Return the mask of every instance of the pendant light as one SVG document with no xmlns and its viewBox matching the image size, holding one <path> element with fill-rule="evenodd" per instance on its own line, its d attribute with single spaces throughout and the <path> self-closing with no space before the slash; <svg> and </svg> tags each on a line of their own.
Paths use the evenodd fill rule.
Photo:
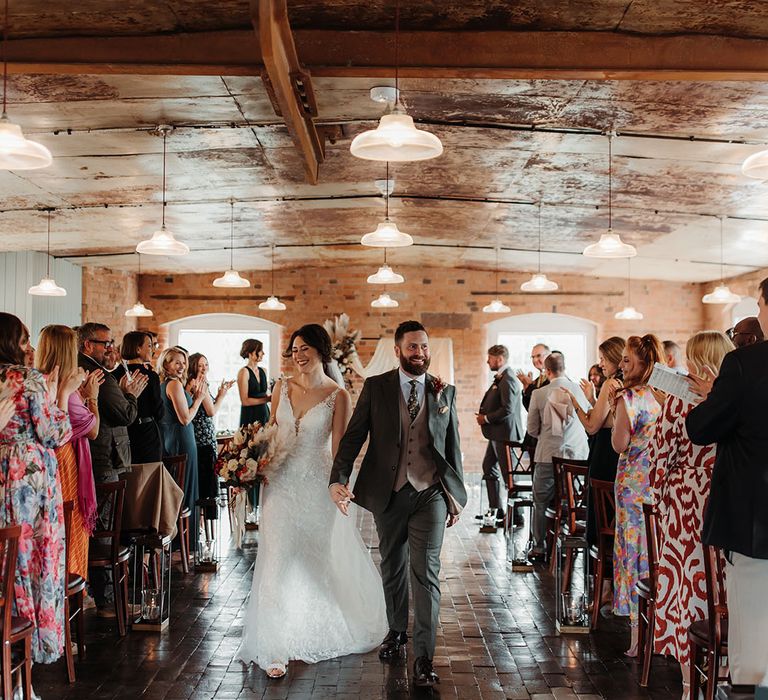
<svg viewBox="0 0 768 700">
<path fill-rule="evenodd" d="M 734 304 L 741 301 L 741 297 L 731 291 L 724 281 L 724 276 L 723 269 L 724 265 L 723 258 L 724 252 L 724 221 L 725 217 L 720 217 L 720 284 L 716 286 L 714 290 L 702 297 L 702 302 L 706 304 Z"/>
<path fill-rule="evenodd" d="M 162 219 L 161 228 L 153 233 L 152 238 L 140 242 L 136 247 L 136 251 L 143 254 L 177 256 L 189 254 L 189 246 L 175 239 L 173 233 L 167 230 L 165 224 L 166 194 L 166 158 L 167 154 L 166 145 L 167 135 L 174 129 L 170 125 L 159 125 L 156 132 L 162 135 L 163 141 L 162 199 Z"/>
<path fill-rule="evenodd" d="M 52 156 L 49 150 L 41 144 L 26 138 L 23 134 L 21 127 L 9 120 L 6 112 L 7 98 L 7 74 L 8 70 L 7 57 L 7 36 L 9 19 L 8 0 L 5 1 L 3 36 L 3 99 L 2 114 L 0 118 L 0 170 L 29 170 L 47 167 L 52 163 Z"/>
<path fill-rule="evenodd" d="M 614 318 L 618 320 L 642 320 L 644 317 L 642 313 L 636 310 L 634 306 L 631 305 L 631 259 L 627 259 L 628 268 L 627 277 L 627 305 L 620 311 L 615 314 Z"/>
<path fill-rule="evenodd" d="M 47 273 L 38 284 L 33 286 L 28 289 L 28 294 L 35 296 L 41 296 L 62 297 L 67 295 L 66 289 L 57 285 L 51 274 L 50 265 L 51 258 L 50 253 L 50 230 L 51 214 L 52 210 L 49 209 L 47 219 L 47 252 L 46 256 L 47 264 Z"/>
<path fill-rule="evenodd" d="M 261 310 L 272 311 L 281 311 L 286 309 L 286 305 L 278 299 L 278 297 L 274 295 L 274 245 L 272 245 L 271 250 L 271 293 L 267 300 L 260 303 L 258 308 Z"/>
<path fill-rule="evenodd" d="M 583 251 L 583 255 L 587 257 L 612 259 L 633 257 L 637 254 L 636 247 L 621 241 L 619 234 L 613 232 L 612 227 L 612 139 L 616 132 L 608 132 L 608 162 L 609 166 L 608 189 L 608 232 L 601 234 L 599 242 L 588 245 Z"/>
<path fill-rule="evenodd" d="M 431 133 L 416 128 L 412 118 L 407 114 L 400 101 L 399 80 L 399 21 L 400 13 L 398 0 L 396 4 L 395 31 L 395 83 L 394 106 L 391 112 L 382 116 L 376 129 L 363 132 L 354 138 L 350 147 L 351 154 L 356 157 L 368 160 L 402 162 L 426 160 L 440 156 L 444 150 L 438 137 Z"/>
<path fill-rule="evenodd" d="M 127 317 L 151 317 L 154 315 L 152 311 L 144 306 L 138 299 L 135 304 L 130 308 L 126 310 L 124 315 Z M 141 278 L 141 254 L 138 254 L 138 273 L 137 277 Z M 137 287 L 139 282 L 137 278 Z"/>
<path fill-rule="evenodd" d="M 385 247 L 384 252 L 384 263 L 375 274 L 368 276 L 367 283 L 372 284 L 401 284 L 405 281 L 403 276 L 393 271 L 391 267 L 387 263 L 387 250 Z"/>
<path fill-rule="evenodd" d="M 239 272 L 234 269 L 233 264 L 234 238 L 234 200 L 230 199 L 230 268 L 220 277 L 213 280 L 213 286 L 219 288 L 245 288 L 250 287 L 250 282 L 246 279 L 240 276 Z"/>
<path fill-rule="evenodd" d="M 764 180 L 768 179 L 768 150 L 763 150 L 748 157 L 743 163 L 741 169 L 744 176 L 760 180 Z"/>
<path fill-rule="evenodd" d="M 529 281 L 522 283 L 520 289 L 524 292 L 535 293 L 550 292 L 558 290 L 558 283 L 548 280 L 545 274 L 541 273 L 541 216 L 542 204 L 539 200 L 538 209 L 538 270 Z"/>
<path fill-rule="evenodd" d="M 408 233 L 402 232 L 398 229 L 397 225 L 390 221 L 389 216 L 389 203 L 390 187 L 386 186 L 384 193 L 385 199 L 385 221 L 378 224 L 376 230 L 363 235 L 361 242 L 362 245 L 372 247 L 382 247 L 386 248 L 405 247 L 413 245 L 413 239 Z M 389 161 L 386 164 L 386 182 L 389 183 Z"/>
<path fill-rule="evenodd" d="M 485 313 L 506 313 L 510 312 L 510 308 L 501 301 L 499 297 L 498 286 L 499 249 L 498 245 L 495 250 L 496 256 L 495 285 L 496 283 L 496 298 L 494 299 L 481 310 Z"/>
<path fill-rule="evenodd" d="M 376 299 L 371 302 L 371 307 L 376 308 L 395 308 L 400 306 L 396 299 L 392 299 L 388 293 L 384 292 Z"/>
</svg>

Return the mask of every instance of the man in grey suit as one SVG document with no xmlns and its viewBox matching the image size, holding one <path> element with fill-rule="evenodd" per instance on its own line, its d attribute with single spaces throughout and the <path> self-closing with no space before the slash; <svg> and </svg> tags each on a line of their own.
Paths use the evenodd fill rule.
<svg viewBox="0 0 768 700">
<path fill-rule="evenodd" d="M 508 460 L 504 441 L 522 442 L 525 432 L 522 420 L 522 388 L 508 364 L 509 352 L 504 345 L 494 345 L 488 349 L 487 365 L 495 374 L 493 382 L 483 397 L 477 417 L 483 436 L 489 441 L 482 464 L 483 478 L 486 483 L 489 505 L 488 515 L 502 520 L 504 516 L 501 497 L 502 483 L 506 484 L 511 466 Z"/>
<path fill-rule="evenodd" d="M 390 631 L 382 642 L 379 653 L 381 659 L 397 658 L 404 654 L 408 619 L 408 562 L 414 601 L 414 684 L 421 687 L 433 686 L 438 680 L 432 666 L 440 602 L 439 569 L 444 529 L 456 523 L 467 500 L 463 477 L 454 387 L 427 373 L 430 362 L 428 334 L 418 321 L 407 321 L 399 325 L 395 334 L 395 351 L 400 363 L 400 368 L 366 380 L 351 419 L 337 451 L 330 477 L 330 497 L 346 516 L 350 499 L 373 513 L 378 533 L 382 576 Z M 369 443 L 354 489 L 348 486 L 354 462 L 367 438 Z"/>
<path fill-rule="evenodd" d="M 554 478 L 553 457 L 582 460 L 588 457 L 588 445 L 586 433 L 574 411 L 572 402 L 567 392 L 571 393 L 584 411 L 589 410 L 589 405 L 579 385 L 565 377 L 565 360 L 561 353 L 553 353 L 547 356 L 544 364 L 548 383 L 532 393 L 528 416 L 527 430 L 530 435 L 537 438 L 533 484 L 533 509 L 532 532 L 534 543 L 531 560 L 543 560 L 546 555 L 546 511 L 554 497 Z"/>
</svg>

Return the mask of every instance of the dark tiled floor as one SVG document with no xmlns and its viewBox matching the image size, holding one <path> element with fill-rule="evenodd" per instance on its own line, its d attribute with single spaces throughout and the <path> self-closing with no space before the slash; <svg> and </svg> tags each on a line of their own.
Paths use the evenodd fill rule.
<svg viewBox="0 0 768 700">
<path fill-rule="evenodd" d="M 543 567 L 526 574 L 512 573 L 506 559 L 506 545 L 502 534 L 480 535 L 474 517 L 480 490 L 474 486 L 465 518 L 447 535 L 443 552 L 441 624 L 435 662 L 441 681 L 432 696 L 446 698 L 565 700 L 579 698 L 594 700 L 598 696 L 628 700 L 635 698 L 669 699 L 680 697 L 680 676 L 675 664 L 656 657 L 649 689 L 637 686 L 637 665 L 622 656 L 629 640 L 627 624 L 615 619 L 601 621 L 600 631 L 589 636 L 558 637 L 554 628 L 554 583 Z M 250 586 L 252 565 L 257 551 L 258 534 L 248 533 L 241 552 L 229 549 L 219 573 L 183 576 L 174 569 L 171 629 L 161 635 L 133 632 L 123 639 L 117 638 L 113 625 L 87 614 L 87 659 L 76 666 L 78 681 L 70 687 L 66 682 L 63 663 L 33 668 L 34 687 L 44 700 L 171 699 L 256 698 L 337 699 L 425 697 L 429 692 L 411 692 L 408 664 L 384 665 L 374 653 L 315 664 L 292 663 L 285 679 L 269 682 L 260 670 L 232 661 L 242 629 L 240 617 Z M 361 519 L 366 542 L 375 545 L 370 515 Z"/>
</svg>

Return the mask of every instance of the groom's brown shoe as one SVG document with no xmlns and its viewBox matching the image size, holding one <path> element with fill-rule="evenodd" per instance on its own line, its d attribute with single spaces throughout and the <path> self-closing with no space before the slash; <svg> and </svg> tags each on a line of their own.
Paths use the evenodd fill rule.
<svg viewBox="0 0 768 700">
<path fill-rule="evenodd" d="M 414 665 L 414 685 L 417 687 L 430 687 L 439 682 L 439 678 L 433 669 L 431 660 L 424 656 L 416 658 Z"/>
<path fill-rule="evenodd" d="M 379 658 L 383 660 L 395 659 L 405 655 L 405 647 L 408 638 L 406 632 L 399 632 L 390 630 L 380 645 L 379 654 Z"/>
</svg>

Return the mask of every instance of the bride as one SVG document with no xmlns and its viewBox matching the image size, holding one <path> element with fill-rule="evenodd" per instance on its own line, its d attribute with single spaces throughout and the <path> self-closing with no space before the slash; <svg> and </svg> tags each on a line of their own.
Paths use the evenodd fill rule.
<svg viewBox="0 0 768 700">
<path fill-rule="evenodd" d="M 308 324 L 293 333 L 288 348 L 297 372 L 296 376 L 277 382 L 272 395 L 273 419 L 278 425 L 278 439 L 295 441 L 287 459 L 270 477 L 263 494 L 261 527 L 250 600 L 245 614 L 243 636 L 237 658 L 259 665 L 272 678 L 284 676 L 289 659 L 311 663 L 352 653 L 365 653 L 377 647 L 388 628 L 381 580 L 352 518 L 345 518 L 328 497 L 327 490 L 332 460 L 351 414 L 350 394 L 324 373 L 324 364 L 331 363 L 331 341 L 326 331 L 317 324 Z"/>
</svg>

